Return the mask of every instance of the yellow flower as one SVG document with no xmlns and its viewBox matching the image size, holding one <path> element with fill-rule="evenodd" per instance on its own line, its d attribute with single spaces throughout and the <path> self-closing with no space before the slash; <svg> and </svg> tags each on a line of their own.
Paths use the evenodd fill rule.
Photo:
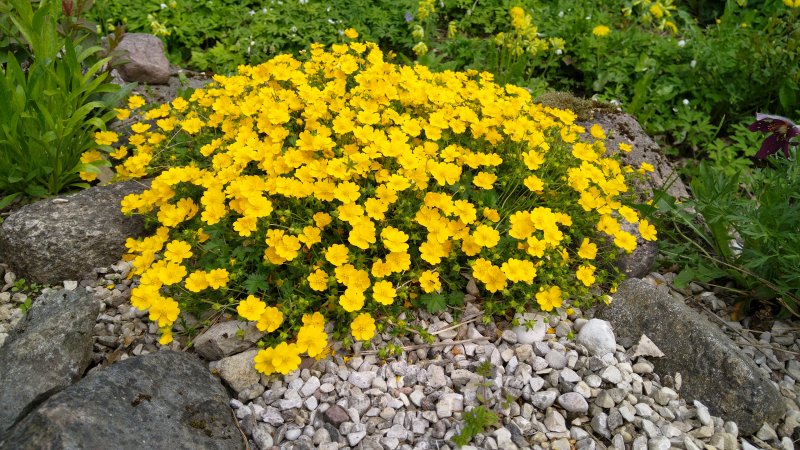
<svg viewBox="0 0 800 450">
<path fill-rule="evenodd" d="M 170 285 L 178 283 L 183 280 L 187 273 L 186 268 L 178 263 L 172 262 L 168 262 L 161 267 L 158 273 L 160 281 L 165 285 Z"/>
<path fill-rule="evenodd" d="M 639 224 L 639 232 L 643 239 L 650 241 L 654 241 L 657 239 L 657 235 L 656 228 L 645 219 L 642 219 Z"/>
<path fill-rule="evenodd" d="M 321 228 L 325 228 L 327 225 L 331 223 L 332 219 L 330 215 L 326 213 L 322 212 L 318 212 L 313 215 L 313 219 L 317 227 Z"/>
<path fill-rule="evenodd" d="M 185 259 L 190 258 L 193 254 L 191 250 L 191 245 L 184 241 L 179 240 L 175 240 L 170 242 L 166 245 L 166 250 L 164 253 L 164 257 L 169 261 L 179 263 Z"/>
<path fill-rule="evenodd" d="M 596 257 L 597 249 L 596 244 L 592 243 L 588 238 L 584 238 L 578 251 L 578 255 L 580 258 L 592 260 Z"/>
<path fill-rule="evenodd" d="M 159 344 L 162 345 L 167 345 L 173 342 L 173 336 L 171 328 L 167 327 L 165 327 L 160 329 L 161 336 L 160 336 L 159 340 Z"/>
<path fill-rule="evenodd" d="M 536 299 L 542 311 L 551 311 L 555 308 L 558 308 L 562 306 L 562 294 L 561 289 L 557 286 L 553 286 L 546 288 L 542 288 L 536 295 Z"/>
<path fill-rule="evenodd" d="M 376 327 L 374 319 L 367 313 L 361 313 L 355 318 L 351 324 L 352 335 L 358 340 L 367 341 L 373 338 L 375 334 Z"/>
<path fill-rule="evenodd" d="M 351 288 L 346 289 L 344 294 L 340 296 L 339 301 L 340 306 L 347 312 L 352 312 L 360 310 L 364 306 L 365 298 L 363 293 Z"/>
<path fill-rule="evenodd" d="M 94 137 L 95 142 L 98 145 L 111 145 L 115 143 L 119 138 L 118 134 L 114 132 L 110 131 L 98 131 L 100 132 L 95 132 Z"/>
<path fill-rule="evenodd" d="M 300 351 L 296 344 L 287 344 L 286 342 L 282 342 L 273 349 L 271 363 L 275 371 L 284 375 L 297 369 L 301 362 Z"/>
<path fill-rule="evenodd" d="M 483 216 L 488 220 L 495 223 L 499 221 L 500 219 L 499 215 L 497 210 L 489 208 L 484 208 L 483 212 Z"/>
<path fill-rule="evenodd" d="M 218 289 L 223 287 L 227 285 L 229 278 L 229 272 L 225 269 L 213 269 L 206 275 L 206 279 L 209 285 L 213 289 Z"/>
<path fill-rule="evenodd" d="M 301 352 L 306 351 L 309 357 L 314 357 L 322 353 L 328 343 L 327 339 L 327 335 L 321 327 L 305 325 L 299 330 L 297 338 L 297 347 Z"/>
<path fill-rule="evenodd" d="M 374 283 L 372 287 L 373 295 L 373 299 L 377 302 L 383 305 L 391 305 L 396 297 L 396 291 L 391 282 L 387 281 L 379 281 Z"/>
<path fill-rule="evenodd" d="M 129 97 L 128 102 L 128 107 L 132 110 L 138 109 L 139 108 L 145 105 L 145 100 L 143 97 L 136 95 Z"/>
<path fill-rule="evenodd" d="M 632 145 L 627 143 L 620 143 L 618 146 L 620 150 L 627 153 L 628 152 L 632 151 Z"/>
<path fill-rule="evenodd" d="M 272 363 L 274 352 L 274 350 L 271 346 L 258 352 L 254 359 L 255 364 L 255 368 L 257 371 L 266 375 L 269 375 L 275 372 L 275 368 Z"/>
<path fill-rule="evenodd" d="M 593 124 L 590 129 L 590 132 L 591 136 L 597 139 L 606 139 L 606 135 L 604 131 L 600 125 L 598 124 Z"/>
<path fill-rule="evenodd" d="M 349 28 L 344 31 L 344 35 L 348 38 L 350 39 L 354 39 L 358 38 L 359 34 L 354 28 Z"/>
<path fill-rule="evenodd" d="M 129 118 L 132 112 L 128 109 L 116 108 L 114 110 L 116 113 L 116 119 L 120 121 L 123 121 Z"/>
<path fill-rule="evenodd" d="M 179 314 L 179 307 L 177 302 L 171 298 L 164 298 L 151 305 L 149 312 L 149 319 L 152 321 L 157 322 L 159 327 L 165 327 L 170 325 L 175 322 Z"/>
<path fill-rule="evenodd" d="M 302 321 L 303 325 L 317 327 L 321 329 L 325 327 L 325 320 L 323 315 L 317 311 L 312 314 L 304 314 L 302 317 Z"/>
<path fill-rule="evenodd" d="M 328 284 L 328 275 L 324 270 L 318 269 L 308 275 L 307 279 L 311 288 L 316 291 L 323 291 L 327 290 Z"/>
<path fill-rule="evenodd" d="M 482 189 L 491 189 L 494 183 L 497 179 L 496 175 L 486 172 L 480 172 L 474 177 L 473 182 L 476 186 Z"/>
<path fill-rule="evenodd" d="M 332 244 L 325 253 L 326 260 L 335 266 L 340 266 L 348 261 L 349 256 L 349 252 L 346 246 L 339 244 Z"/>
<path fill-rule="evenodd" d="M 185 282 L 185 288 L 190 291 L 196 293 L 201 291 L 209 287 L 209 284 L 206 277 L 207 273 L 204 271 L 201 270 L 192 272 L 186 279 Z"/>
<path fill-rule="evenodd" d="M 483 247 L 491 248 L 497 245 L 498 241 L 499 243 L 500 236 L 498 231 L 488 226 L 484 225 L 479 225 L 475 230 L 472 236 L 477 244 Z"/>
<path fill-rule="evenodd" d="M 508 279 L 513 282 L 524 282 L 530 284 L 533 280 L 537 273 L 536 269 L 531 261 L 511 258 L 502 264 L 501 269 Z"/>
<path fill-rule="evenodd" d="M 578 280 L 582 282 L 585 286 L 590 287 L 595 283 L 596 279 L 594 275 L 595 267 L 591 265 L 581 265 L 576 272 L 576 276 Z"/>
<path fill-rule="evenodd" d="M 619 230 L 614 236 L 614 242 L 617 247 L 624 249 L 627 253 L 631 253 L 637 246 L 636 238 L 631 234 L 627 232 Z"/>
<path fill-rule="evenodd" d="M 593 28 L 592 33 L 594 35 L 598 37 L 603 37 L 609 34 L 611 30 L 608 26 L 602 25 L 598 25 Z"/>
<path fill-rule="evenodd" d="M 261 314 L 257 319 L 256 327 L 261 331 L 272 332 L 274 331 L 283 323 L 284 317 L 281 311 L 274 307 L 266 306 Z"/>
<path fill-rule="evenodd" d="M 796 8 L 800 7 L 800 0 L 783 0 L 783 3 L 788 7 L 792 8 Z"/>
<path fill-rule="evenodd" d="M 237 313 L 248 321 L 258 321 L 266 309 L 267 306 L 264 302 L 252 295 L 250 295 L 243 301 L 241 301 L 237 307 Z"/>
<path fill-rule="evenodd" d="M 441 289 L 441 282 L 439 278 L 439 273 L 427 270 L 420 275 L 419 282 L 424 292 L 429 293 L 435 292 Z"/>
</svg>

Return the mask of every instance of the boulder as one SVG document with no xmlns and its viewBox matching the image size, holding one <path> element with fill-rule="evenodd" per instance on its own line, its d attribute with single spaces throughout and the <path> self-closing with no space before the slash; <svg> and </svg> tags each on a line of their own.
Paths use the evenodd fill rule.
<svg viewBox="0 0 800 450">
<path fill-rule="evenodd" d="M 22 320 L 15 326 L 0 351 L 0 435 L 41 402 L 80 379 L 90 362 L 92 355 L 92 331 L 101 306 L 85 288 L 73 291 L 51 291 L 38 297 Z"/>
<path fill-rule="evenodd" d="M 122 79 L 128 82 L 139 82 L 153 85 L 168 84 L 171 72 L 168 60 L 165 55 L 163 44 L 159 38 L 153 35 L 142 33 L 126 33 L 116 48 L 120 55 L 114 58 L 113 64 L 117 64 L 116 69 Z"/>
<path fill-rule="evenodd" d="M 49 449 L 173 449 L 177 447 L 197 449 L 245 449 L 246 443 L 228 404 L 229 399 L 224 388 L 208 371 L 204 364 L 195 356 L 184 352 L 162 351 L 118 362 L 105 370 L 98 371 L 51 397 L 17 424 L 0 441 L 0 450 Z"/>
<path fill-rule="evenodd" d="M 194 339 L 193 346 L 197 353 L 209 361 L 216 361 L 237 353 L 247 350 L 254 346 L 257 341 L 266 334 L 260 331 L 251 323 L 247 323 L 235 320 L 232 320 L 215 324 L 203 333 Z"/>
<path fill-rule="evenodd" d="M 700 314 L 639 279 L 630 279 L 622 283 L 610 304 L 599 309 L 596 316 L 610 322 L 619 340 L 626 348 L 638 341 L 644 333 L 665 355 L 653 360 L 655 372 L 663 376 L 681 373 L 683 381 L 681 395 L 689 401 L 698 400 L 709 407 L 712 414 L 737 423 L 743 436 L 758 432 L 764 422 L 775 423 L 784 415 L 785 408 L 778 389 L 739 348 L 717 327 Z"/>
<path fill-rule="evenodd" d="M 80 280 L 93 274 L 93 269 L 117 263 L 125 251 L 124 241 L 129 237 L 143 236 L 144 228 L 142 217 L 124 215 L 120 212 L 120 203 L 123 197 L 131 193 L 140 193 L 148 187 L 143 181 L 128 181 L 104 186 L 93 187 L 75 194 L 60 196 L 24 206 L 10 215 L 0 226 L 0 255 L 4 255 L 13 272 L 31 281 L 43 284 L 60 284 L 65 280 Z"/>
</svg>

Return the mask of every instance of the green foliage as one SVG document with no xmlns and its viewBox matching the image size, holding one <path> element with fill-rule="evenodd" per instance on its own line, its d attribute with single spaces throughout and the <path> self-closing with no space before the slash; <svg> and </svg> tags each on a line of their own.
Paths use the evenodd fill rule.
<svg viewBox="0 0 800 450">
<path fill-rule="evenodd" d="M 235 72 L 237 66 L 243 64 L 259 64 L 280 53 L 296 53 L 307 48 L 312 43 L 330 44 L 342 41 L 343 30 L 352 27 L 360 32 L 363 39 L 378 43 L 387 50 L 411 47 L 403 14 L 410 8 L 408 3 L 385 0 L 284 1 L 252 0 L 242 2 L 230 0 L 186 1 L 169 1 L 164 3 L 152 0 L 123 0 L 106 4 L 92 10 L 91 16 L 107 30 L 113 29 L 115 24 L 124 23 L 129 31 L 154 33 L 164 39 L 171 62 L 190 66 L 194 69 L 226 74 Z"/>
<path fill-rule="evenodd" d="M 676 278 L 676 283 L 681 285 L 693 280 L 708 282 L 724 278 L 734 281 L 737 286 L 747 292 L 745 302 L 777 301 L 782 307 L 783 313 L 797 315 L 800 298 L 800 236 L 800 178 L 795 149 L 793 161 L 778 156 L 770 158 L 769 167 L 752 169 L 740 168 L 734 174 L 710 163 L 701 163 L 691 184 L 694 199 L 681 203 L 661 192 L 656 205 L 663 226 L 659 230 L 668 237 L 662 243 L 665 247 L 662 252 L 683 268 Z"/>
<path fill-rule="evenodd" d="M 499 419 L 496 414 L 482 405 L 480 405 L 463 414 L 463 426 L 461 432 L 451 439 L 457 446 L 465 446 L 478 434 L 486 430 L 497 423 Z"/>
<path fill-rule="evenodd" d="M 85 48 L 58 34 L 56 21 L 60 6 L 56 2 L 42 1 L 35 13 L 27 0 L 10 0 L 14 10 L 8 17 L 32 56 L 23 66 L 11 50 L 6 54 L 3 72 L 0 76 L 0 101 L 4 106 L 0 111 L 0 196 L 23 192 L 30 196 L 37 197 L 55 194 L 72 187 L 84 186 L 77 173 L 87 168 L 80 160 L 82 154 L 94 147 L 93 132 L 104 129 L 113 114 L 109 107 L 123 94 L 117 86 L 106 82 L 107 76 L 102 70 L 109 58 L 95 59 L 102 49 L 95 46 Z"/>
</svg>

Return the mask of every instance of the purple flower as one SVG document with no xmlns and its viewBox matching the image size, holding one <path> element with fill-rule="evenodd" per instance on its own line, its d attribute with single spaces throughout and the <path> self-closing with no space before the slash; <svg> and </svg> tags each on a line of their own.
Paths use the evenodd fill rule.
<svg viewBox="0 0 800 450">
<path fill-rule="evenodd" d="M 756 122 L 748 126 L 749 131 L 758 131 L 768 133 L 772 133 L 764 141 L 760 149 L 756 155 L 757 159 L 763 159 L 781 149 L 786 157 L 790 158 L 789 148 L 791 141 L 794 137 L 800 136 L 800 127 L 785 117 L 758 113 L 756 115 Z"/>
<path fill-rule="evenodd" d="M 411 22 L 413 19 L 414 18 L 411 12 L 406 12 L 404 16 L 406 22 Z"/>
</svg>

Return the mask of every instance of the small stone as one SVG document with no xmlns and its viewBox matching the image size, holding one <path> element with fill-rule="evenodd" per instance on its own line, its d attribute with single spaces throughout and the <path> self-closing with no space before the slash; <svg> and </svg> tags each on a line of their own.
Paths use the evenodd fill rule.
<svg viewBox="0 0 800 450">
<path fill-rule="evenodd" d="M 767 442 L 768 441 L 777 441 L 779 440 L 778 436 L 773 428 L 769 424 L 765 423 L 760 430 L 756 433 L 756 437 L 757 437 L 763 441 Z"/>
<path fill-rule="evenodd" d="M 420 407 L 423 399 L 425 398 L 425 394 L 420 390 L 413 390 L 409 396 L 409 397 L 411 401 L 416 407 Z"/>
<path fill-rule="evenodd" d="M 376 374 L 375 372 L 350 372 L 349 376 L 347 377 L 347 381 L 353 385 L 359 388 L 363 389 L 367 389 L 371 387 L 372 381 L 375 378 Z"/>
<path fill-rule="evenodd" d="M 428 369 L 428 383 L 431 388 L 435 389 L 439 389 L 447 386 L 447 378 L 442 367 L 437 365 L 431 365 Z"/>
<path fill-rule="evenodd" d="M 529 313 L 517 314 L 514 319 L 521 324 L 511 329 L 517 336 L 517 342 L 520 344 L 531 344 L 543 341 L 547 328 L 547 324 L 545 320 L 547 316 L 541 314 Z M 525 326 L 530 323 L 533 327 L 529 329 Z"/>
<path fill-rule="evenodd" d="M 693 403 L 696 408 L 697 416 L 698 420 L 700 421 L 702 425 L 712 425 L 712 418 L 709 412 L 707 407 L 696 399 Z"/>
<path fill-rule="evenodd" d="M 600 375 L 602 379 L 610 383 L 615 385 L 623 381 L 622 373 L 620 371 L 616 366 L 607 366 Z"/>
<path fill-rule="evenodd" d="M 592 355 L 600 356 L 609 353 L 613 353 L 616 349 L 616 340 L 610 323 L 600 319 L 592 319 L 583 325 L 575 341 L 584 346 Z"/>
<path fill-rule="evenodd" d="M 319 378 L 315 376 L 311 376 L 305 383 L 300 390 L 300 394 L 304 397 L 308 397 L 314 394 L 318 388 L 320 388 L 321 384 Z"/>
<path fill-rule="evenodd" d="M 545 359 L 550 367 L 557 370 L 563 369 L 567 365 L 567 360 L 566 356 L 562 353 L 558 351 L 550 351 L 545 355 Z"/>
<path fill-rule="evenodd" d="M 508 343 L 512 345 L 517 343 L 518 339 L 517 335 L 514 331 L 510 330 L 504 330 L 502 334 L 502 339 Z"/>
<path fill-rule="evenodd" d="M 337 404 L 338 405 L 334 405 L 327 409 L 323 415 L 324 420 L 331 424 L 336 428 L 340 427 L 341 424 L 350 420 L 350 417 L 346 410 L 341 406 Z"/>
<path fill-rule="evenodd" d="M 266 424 L 262 423 L 257 423 L 255 427 L 253 428 L 251 437 L 256 445 L 260 450 L 265 450 L 272 447 L 274 443 L 272 435 L 274 431 L 272 427 Z"/>
<path fill-rule="evenodd" d="M 78 286 L 78 282 L 73 280 L 63 281 L 64 290 L 69 291 L 74 291 Z"/>
<path fill-rule="evenodd" d="M 291 428 L 286 431 L 285 435 L 284 435 L 287 440 L 292 441 L 293 441 L 299 438 L 302 433 L 302 430 L 298 428 Z"/>
<path fill-rule="evenodd" d="M 635 350 L 632 356 L 634 358 L 641 356 L 650 357 L 663 357 L 664 353 L 645 335 L 642 335 L 638 343 L 635 347 Z"/>
<path fill-rule="evenodd" d="M 347 434 L 347 440 L 350 446 L 354 447 L 360 443 L 367 435 L 367 431 L 358 431 Z"/>
<path fill-rule="evenodd" d="M 331 442 L 330 434 L 327 429 L 323 427 L 316 430 L 312 438 L 312 443 L 317 446 Z"/>
<path fill-rule="evenodd" d="M 518 447 L 512 440 L 512 434 L 508 429 L 504 427 L 500 427 L 493 432 L 492 436 L 496 440 L 498 448 L 503 449 L 510 449 L 508 450 L 518 449 Z"/>
<path fill-rule="evenodd" d="M 436 412 L 438 417 L 441 418 L 451 417 L 454 412 L 463 411 L 464 406 L 463 403 L 463 394 L 446 393 L 441 396 L 440 399 L 436 405 Z"/>
<path fill-rule="evenodd" d="M 567 367 L 560 371 L 560 378 L 564 381 L 568 383 L 577 383 L 581 381 L 581 377 L 573 370 Z"/>
<path fill-rule="evenodd" d="M 604 390 L 600 392 L 597 396 L 594 403 L 602 408 L 608 409 L 614 407 L 616 403 L 614 401 L 609 392 Z"/>
<path fill-rule="evenodd" d="M 531 402 L 537 409 L 541 410 L 545 410 L 551 406 L 555 401 L 558 395 L 557 391 L 549 390 L 545 390 L 547 391 L 538 392 L 532 395 L 531 396 Z"/>
<path fill-rule="evenodd" d="M 543 422 L 545 426 L 549 431 L 554 432 L 566 432 L 567 430 L 565 423 L 565 419 L 558 411 L 553 408 L 548 408 L 545 414 L 545 417 Z"/>
<path fill-rule="evenodd" d="M 669 450 L 671 446 L 670 440 L 665 437 L 662 436 L 651 439 L 648 444 L 648 450 Z"/>
<path fill-rule="evenodd" d="M 570 413 L 580 414 L 588 412 L 588 404 L 585 398 L 579 394 L 574 392 L 571 392 L 560 395 L 558 398 L 559 405 Z"/>
</svg>

